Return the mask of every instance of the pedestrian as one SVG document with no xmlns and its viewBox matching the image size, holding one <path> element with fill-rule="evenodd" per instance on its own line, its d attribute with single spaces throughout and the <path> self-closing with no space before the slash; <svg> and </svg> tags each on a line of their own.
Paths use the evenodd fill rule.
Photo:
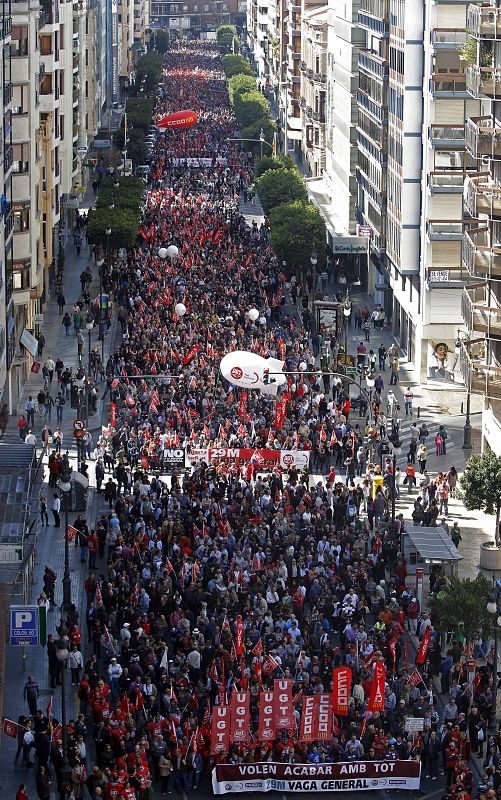
<svg viewBox="0 0 501 800">
<path fill-rule="evenodd" d="M 172 762 L 168 753 L 163 753 L 160 757 L 158 762 L 158 766 L 160 778 L 160 789 L 162 796 L 166 796 L 168 792 L 169 784 L 170 777 L 172 773 Z"/>
<path fill-rule="evenodd" d="M 54 521 L 54 527 L 59 528 L 60 526 L 60 516 L 61 502 L 59 497 L 57 493 L 54 493 L 53 496 L 52 506 L 52 510 Z"/>
<path fill-rule="evenodd" d="M 420 444 L 417 450 L 417 455 L 416 453 L 417 458 L 420 468 L 420 473 L 423 474 L 426 468 L 426 463 L 428 455 L 426 445 Z"/>
<path fill-rule="evenodd" d="M 449 497 L 449 486 L 447 480 L 443 480 L 439 486 L 438 492 L 439 502 L 440 500 L 439 514 L 445 513 L 447 516 L 449 513 L 448 505 Z"/>
<path fill-rule="evenodd" d="M 378 353 L 379 369 L 381 371 L 385 371 L 386 365 L 386 359 L 388 354 L 385 345 L 381 344 L 378 349 Z"/>
<path fill-rule="evenodd" d="M 71 671 L 71 686 L 78 686 L 80 681 L 80 670 L 83 669 L 83 657 L 81 651 L 77 649 L 77 645 L 73 643 L 68 656 L 68 665 Z"/>
<path fill-rule="evenodd" d="M 462 539 L 459 526 L 456 520 L 450 530 L 450 536 L 452 540 L 457 549 Z"/>
<path fill-rule="evenodd" d="M 63 411 L 65 403 L 65 400 L 61 391 L 59 391 L 54 401 L 54 404 L 56 408 L 57 420 L 58 422 L 62 422 L 63 416 Z"/>
<path fill-rule="evenodd" d="M 57 296 L 57 300 L 56 300 L 58 307 L 60 316 L 63 316 L 65 304 L 66 304 L 65 294 L 61 291 L 60 291 Z"/>
<path fill-rule="evenodd" d="M 110 511 L 113 506 L 117 496 L 117 485 L 113 482 L 112 477 L 110 477 L 105 485 L 104 494 L 105 499 L 109 504 Z"/>
<path fill-rule="evenodd" d="M 443 439 L 439 431 L 437 434 L 435 435 L 435 439 L 436 455 L 439 456 L 443 454 Z"/>
<path fill-rule="evenodd" d="M 429 431 L 427 427 L 425 422 L 422 422 L 420 427 L 419 430 L 419 442 L 424 445 L 429 434 Z"/>
<path fill-rule="evenodd" d="M 44 410 L 45 420 L 51 421 L 52 410 L 54 406 L 54 401 L 51 396 L 51 395 L 47 393 L 44 400 Z"/>
<path fill-rule="evenodd" d="M 407 485 L 409 495 L 412 491 L 412 489 L 416 483 L 414 462 L 409 462 L 406 469 L 406 475 L 403 482 Z"/>
<path fill-rule="evenodd" d="M 49 775 L 46 770 L 45 766 L 39 766 L 37 773 L 36 780 L 36 789 L 39 800 L 50 800 L 51 790 L 50 792 L 50 787 L 52 783 Z"/>
<path fill-rule="evenodd" d="M 49 524 L 48 520 L 47 505 L 47 499 L 45 495 L 40 491 L 39 498 L 39 510 L 41 521 L 41 526 L 48 526 Z"/>
<path fill-rule="evenodd" d="M 29 800 L 27 792 L 27 789 L 26 784 L 22 783 L 19 786 L 18 791 L 17 789 L 15 800 Z"/>
<path fill-rule="evenodd" d="M 398 382 L 399 373 L 400 365 L 398 356 L 395 356 L 391 359 L 390 366 L 391 373 L 390 378 L 390 384 L 395 386 Z"/>
<path fill-rule="evenodd" d="M 28 423 L 24 415 L 21 415 L 17 423 L 17 427 L 19 436 L 22 442 L 24 442 L 29 429 Z"/>
<path fill-rule="evenodd" d="M 406 416 L 412 416 L 412 407 L 413 399 L 414 395 L 409 386 L 404 393 L 404 398 L 405 412 Z"/>
<path fill-rule="evenodd" d="M 53 436 L 53 440 L 55 447 L 56 453 L 61 453 L 64 436 L 60 426 L 57 426 L 54 432 Z"/>
<path fill-rule="evenodd" d="M 27 681 L 24 687 L 24 700 L 27 701 L 29 709 L 31 715 L 35 715 L 37 708 L 37 704 L 39 696 L 39 688 L 37 683 L 32 676 L 29 676 Z"/>
<path fill-rule="evenodd" d="M 101 494 L 101 488 L 105 475 L 102 458 L 98 458 L 96 463 L 95 470 L 95 477 L 96 481 L 97 493 Z"/>
<path fill-rule="evenodd" d="M 53 380 L 54 373 L 55 367 L 55 363 L 51 357 L 49 356 L 45 363 L 45 366 L 48 372 L 49 376 L 49 383 L 51 384 Z"/>
<path fill-rule="evenodd" d="M 34 427 L 35 409 L 35 402 L 30 394 L 26 403 L 25 408 L 27 420 L 29 427 Z"/>
<path fill-rule="evenodd" d="M 441 455 L 445 455 L 447 451 L 446 448 L 446 444 L 448 436 L 448 432 L 443 424 L 440 424 L 439 427 L 438 432 L 440 435 L 442 439 L 442 450 Z"/>
<path fill-rule="evenodd" d="M 365 335 L 365 341 L 369 343 L 370 339 L 371 325 L 369 320 L 368 320 L 363 323 L 363 328 Z"/>
<path fill-rule="evenodd" d="M 72 324 L 71 318 L 68 312 L 67 311 L 64 315 L 62 322 L 62 325 L 64 325 L 66 332 L 66 336 L 69 336 L 69 330 Z"/>
<path fill-rule="evenodd" d="M 40 333 L 37 338 L 38 346 L 37 353 L 38 357 L 42 357 L 46 341 L 43 333 Z"/>
</svg>

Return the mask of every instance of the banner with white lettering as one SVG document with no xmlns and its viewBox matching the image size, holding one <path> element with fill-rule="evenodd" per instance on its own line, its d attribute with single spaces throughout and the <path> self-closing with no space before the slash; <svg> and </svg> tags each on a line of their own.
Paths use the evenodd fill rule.
<svg viewBox="0 0 501 800">
<path fill-rule="evenodd" d="M 259 741 L 270 741 L 275 739 L 274 712 L 274 692 L 266 691 L 261 691 L 259 697 L 259 718 L 258 735 Z"/>
<path fill-rule="evenodd" d="M 226 705 L 214 705 L 212 712 L 211 737 L 211 755 L 227 754 L 229 750 L 230 740 L 230 707 Z"/>
<path fill-rule="evenodd" d="M 331 695 L 327 693 L 322 693 L 317 695 L 316 694 L 317 716 L 317 727 L 315 741 L 323 741 L 332 738 L 332 718 Z"/>
<path fill-rule="evenodd" d="M 274 726 L 276 730 L 295 728 L 292 698 L 292 694 L 293 680 L 275 679 L 274 682 Z"/>
<path fill-rule="evenodd" d="M 250 692 L 244 691 L 233 691 L 231 697 L 230 703 L 231 711 L 231 728 L 230 739 L 232 743 L 241 743 L 249 741 L 250 737 L 249 727 L 250 721 Z"/>
<path fill-rule="evenodd" d="M 332 675 L 332 702 L 334 714 L 345 716 L 348 714 L 348 705 L 351 691 L 352 673 L 351 668 L 346 666 L 334 669 Z"/>
<path fill-rule="evenodd" d="M 305 696 L 303 698 L 301 719 L 299 739 L 300 742 L 307 742 L 316 741 L 317 721 L 318 710 L 315 696 Z"/>
<path fill-rule="evenodd" d="M 250 448 L 194 448 L 190 449 L 188 457 L 191 464 L 196 464 L 202 462 L 209 464 L 213 463 L 225 466 L 243 466 L 251 463 L 260 469 L 272 469 L 278 466 L 285 470 L 295 466 L 300 471 L 309 464 L 310 451 L 290 450 L 274 450 L 267 448 L 254 449 Z"/>
<path fill-rule="evenodd" d="M 389 792 L 399 790 L 418 790 L 420 785 L 420 762 L 412 760 L 381 761 L 322 764 L 297 764 L 266 762 L 233 765 L 219 764 L 212 770 L 212 783 L 214 795 L 219 795 L 231 792 L 239 793 L 276 791 L 281 793 L 306 792 L 340 792 L 383 789 Z"/>
</svg>

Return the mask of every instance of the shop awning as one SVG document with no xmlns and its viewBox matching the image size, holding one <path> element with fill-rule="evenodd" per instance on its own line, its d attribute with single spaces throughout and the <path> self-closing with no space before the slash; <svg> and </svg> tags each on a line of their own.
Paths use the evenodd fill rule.
<svg viewBox="0 0 501 800">
<path fill-rule="evenodd" d="M 460 561 L 463 557 L 453 543 L 446 531 L 442 526 L 433 527 L 411 526 L 406 526 L 405 533 L 409 538 L 414 548 L 425 562 L 434 563 L 454 563 Z"/>
<path fill-rule="evenodd" d="M 343 225 L 336 211 L 336 205 L 332 197 L 332 193 L 324 178 L 313 178 L 306 180 L 306 185 L 309 198 L 319 210 L 325 221 L 328 232 L 334 237 L 342 234 L 346 235 L 347 231 L 343 231 Z"/>
</svg>

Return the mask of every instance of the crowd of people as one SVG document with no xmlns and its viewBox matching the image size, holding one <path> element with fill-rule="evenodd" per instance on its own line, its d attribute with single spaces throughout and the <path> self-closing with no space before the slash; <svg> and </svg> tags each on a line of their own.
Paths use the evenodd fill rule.
<svg viewBox="0 0 501 800">
<path fill-rule="evenodd" d="M 229 350 L 248 350 L 284 360 L 289 371 L 316 365 L 308 333 L 287 307 L 285 276 L 271 248 L 267 224 L 247 226 L 239 210 L 239 197 L 253 183 L 250 157 L 231 140 L 237 133 L 218 52 L 208 44 L 180 43 L 168 50 L 156 107 L 158 116 L 181 105 L 198 111 L 199 125 L 183 132 L 162 132 L 155 146 L 139 242 L 118 266 L 115 294 L 124 335 L 106 368 L 117 419 L 96 444 L 98 486 L 110 506 L 93 527 L 80 517 L 74 526 L 84 562 L 89 557 L 84 620 L 73 605 L 63 623 L 69 639 L 71 675 L 80 709 L 69 730 L 70 776 L 63 769 L 61 729 L 32 696 L 29 718 L 20 719 L 18 752 L 28 767 L 35 749 L 39 800 L 49 800 L 51 763 L 61 795 L 78 800 L 88 793 L 92 800 L 152 800 L 154 787 L 162 794 L 193 791 L 216 762 L 288 761 L 317 763 L 361 760 L 420 759 L 430 779 L 446 773 L 448 794 L 466 800 L 472 795 L 471 753 L 486 748 L 484 798 L 500 787 L 499 740 L 488 736 L 493 683 L 488 668 L 479 671 L 475 688 L 466 682 L 466 654 L 455 644 L 447 655 L 447 673 L 432 620 L 406 585 L 407 567 L 399 550 L 403 515 L 390 524 L 388 497 L 396 488 L 392 459 L 381 454 L 367 481 L 355 485 L 361 459 L 370 460 L 374 450 L 365 451 L 365 426 L 351 424 L 349 393 L 327 374 L 287 382 L 284 425 L 275 427 L 275 400 L 263 395 L 238 393 L 218 376 L 217 364 Z M 178 446 L 308 451 L 326 478 L 312 486 L 308 470 L 243 468 L 216 460 L 198 462 L 166 483 L 159 479 L 164 451 Z M 298 740 L 302 697 L 330 691 L 333 667 L 351 666 L 354 678 L 346 716 L 334 718 L 332 738 L 320 744 Z M 211 717 L 214 706 L 228 701 L 235 690 L 250 691 L 251 740 L 211 756 Z M 280 676 L 292 680 L 296 726 L 263 743 L 256 735 L 260 692 Z M 371 714 L 367 708 L 375 662 L 386 664 L 385 709 Z M 422 513 L 440 497 L 441 485 L 428 480 L 416 503 Z M 412 653 L 428 628 L 431 639 L 416 681 Z M 55 687 L 61 680 L 53 636 L 48 639 L 49 674 Z M 56 575 L 47 568 L 47 593 L 38 602 L 53 603 Z M 423 731 L 408 732 L 407 717 L 423 719 Z M 239 622 L 244 625 L 243 646 L 237 655 L 235 644 Z M 159 249 L 175 244 L 177 256 L 162 259 Z M 374 451 L 387 433 L 375 424 Z M 330 346 L 334 358 L 339 346 L 334 336 Z M 376 387 L 372 402 L 382 406 Z M 247 311 L 260 310 L 255 321 Z M 204 161 L 186 163 L 187 156 Z"/>
</svg>

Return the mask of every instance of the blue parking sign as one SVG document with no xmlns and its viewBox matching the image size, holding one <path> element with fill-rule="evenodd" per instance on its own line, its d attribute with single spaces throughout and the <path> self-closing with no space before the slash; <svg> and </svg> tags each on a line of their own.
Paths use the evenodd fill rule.
<svg viewBox="0 0 501 800">
<path fill-rule="evenodd" d="M 38 606 L 19 606 L 21 605 L 10 606 L 10 644 L 17 646 L 31 646 L 39 644 Z"/>
</svg>

